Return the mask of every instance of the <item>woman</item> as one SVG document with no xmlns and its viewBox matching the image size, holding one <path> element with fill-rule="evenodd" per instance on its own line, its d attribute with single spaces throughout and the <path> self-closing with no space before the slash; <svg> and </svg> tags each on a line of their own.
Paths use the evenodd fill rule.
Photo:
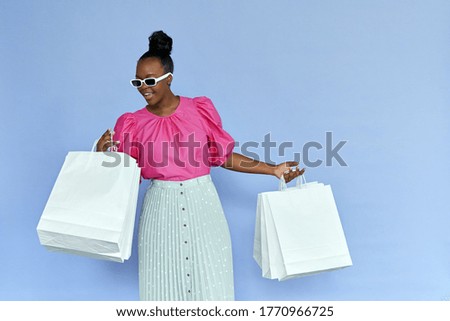
<svg viewBox="0 0 450 321">
<path fill-rule="evenodd" d="M 177 96 L 171 90 L 170 86 L 173 79 L 173 62 L 170 56 L 173 40 L 163 32 L 159 31 L 153 33 L 149 39 L 149 51 L 143 54 L 137 63 L 136 78 L 130 82 L 136 87 L 147 103 L 146 107 L 132 113 L 126 113 L 119 118 L 112 134 L 108 129 L 101 137 L 97 145 L 97 151 L 104 151 L 113 146 L 137 159 L 142 177 L 153 180 L 146 193 L 140 218 L 138 242 L 140 300 L 234 300 L 233 270 L 230 235 L 219 197 L 209 175 L 211 166 L 218 166 L 235 171 L 273 175 L 279 178 L 284 175 L 286 182 L 302 174 L 297 168 L 293 170 L 289 166 L 297 166 L 298 162 L 286 162 L 275 166 L 254 160 L 233 152 L 234 140 L 222 127 L 220 117 L 211 101 L 205 97 L 190 98 Z"/>
</svg>

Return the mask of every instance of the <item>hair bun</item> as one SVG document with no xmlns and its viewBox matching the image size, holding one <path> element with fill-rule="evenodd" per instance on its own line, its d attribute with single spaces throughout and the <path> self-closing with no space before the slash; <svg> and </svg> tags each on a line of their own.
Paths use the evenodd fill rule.
<svg viewBox="0 0 450 321">
<path fill-rule="evenodd" d="M 152 33 L 152 35 L 148 38 L 149 40 L 149 53 L 156 56 L 163 57 L 170 56 L 172 49 L 172 42 L 173 44 L 172 38 L 162 31 L 156 31 Z"/>
</svg>

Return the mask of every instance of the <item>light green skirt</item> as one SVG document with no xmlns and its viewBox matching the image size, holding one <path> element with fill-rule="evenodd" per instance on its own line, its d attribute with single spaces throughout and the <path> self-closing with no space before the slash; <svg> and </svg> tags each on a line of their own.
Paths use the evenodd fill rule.
<svg viewBox="0 0 450 321">
<path fill-rule="evenodd" d="M 209 174 L 200 177 L 183 181 L 171 181 L 153 180 L 146 193 L 139 222 L 139 279 L 140 299 L 153 301 L 200 300 L 234 300 L 234 291 L 232 253 L 230 235 L 227 222 L 216 190 Z"/>
</svg>

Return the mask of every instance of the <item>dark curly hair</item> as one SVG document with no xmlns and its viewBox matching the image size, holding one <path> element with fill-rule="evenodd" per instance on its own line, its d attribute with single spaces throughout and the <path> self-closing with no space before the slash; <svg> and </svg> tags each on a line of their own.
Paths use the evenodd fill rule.
<svg viewBox="0 0 450 321">
<path fill-rule="evenodd" d="M 160 59 L 165 72 L 169 72 L 173 73 L 174 69 L 173 61 L 170 55 L 172 50 L 172 42 L 173 44 L 172 38 L 162 31 L 156 31 L 148 38 L 149 42 L 149 50 L 142 55 L 139 59 L 139 61 L 145 59 L 145 58 L 156 57 Z"/>
</svg>

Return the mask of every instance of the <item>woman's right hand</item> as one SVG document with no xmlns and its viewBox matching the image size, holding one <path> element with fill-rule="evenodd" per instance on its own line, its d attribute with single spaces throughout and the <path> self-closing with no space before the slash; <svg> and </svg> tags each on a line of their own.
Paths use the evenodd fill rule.
<svg viewBox="0 0 450 321">
<path fill-rule="evenodd" d="M 118 141 L 112 142 L 112 138 L 114 134 L 114 131 L 111 131 L 109 128 L 101 137 L 98 141 L 97 143 L 96 150 L 98 152 L 105 152 L 107 151 L 109 147 L 115 146 L 120 142 Z"/>
</svg>

